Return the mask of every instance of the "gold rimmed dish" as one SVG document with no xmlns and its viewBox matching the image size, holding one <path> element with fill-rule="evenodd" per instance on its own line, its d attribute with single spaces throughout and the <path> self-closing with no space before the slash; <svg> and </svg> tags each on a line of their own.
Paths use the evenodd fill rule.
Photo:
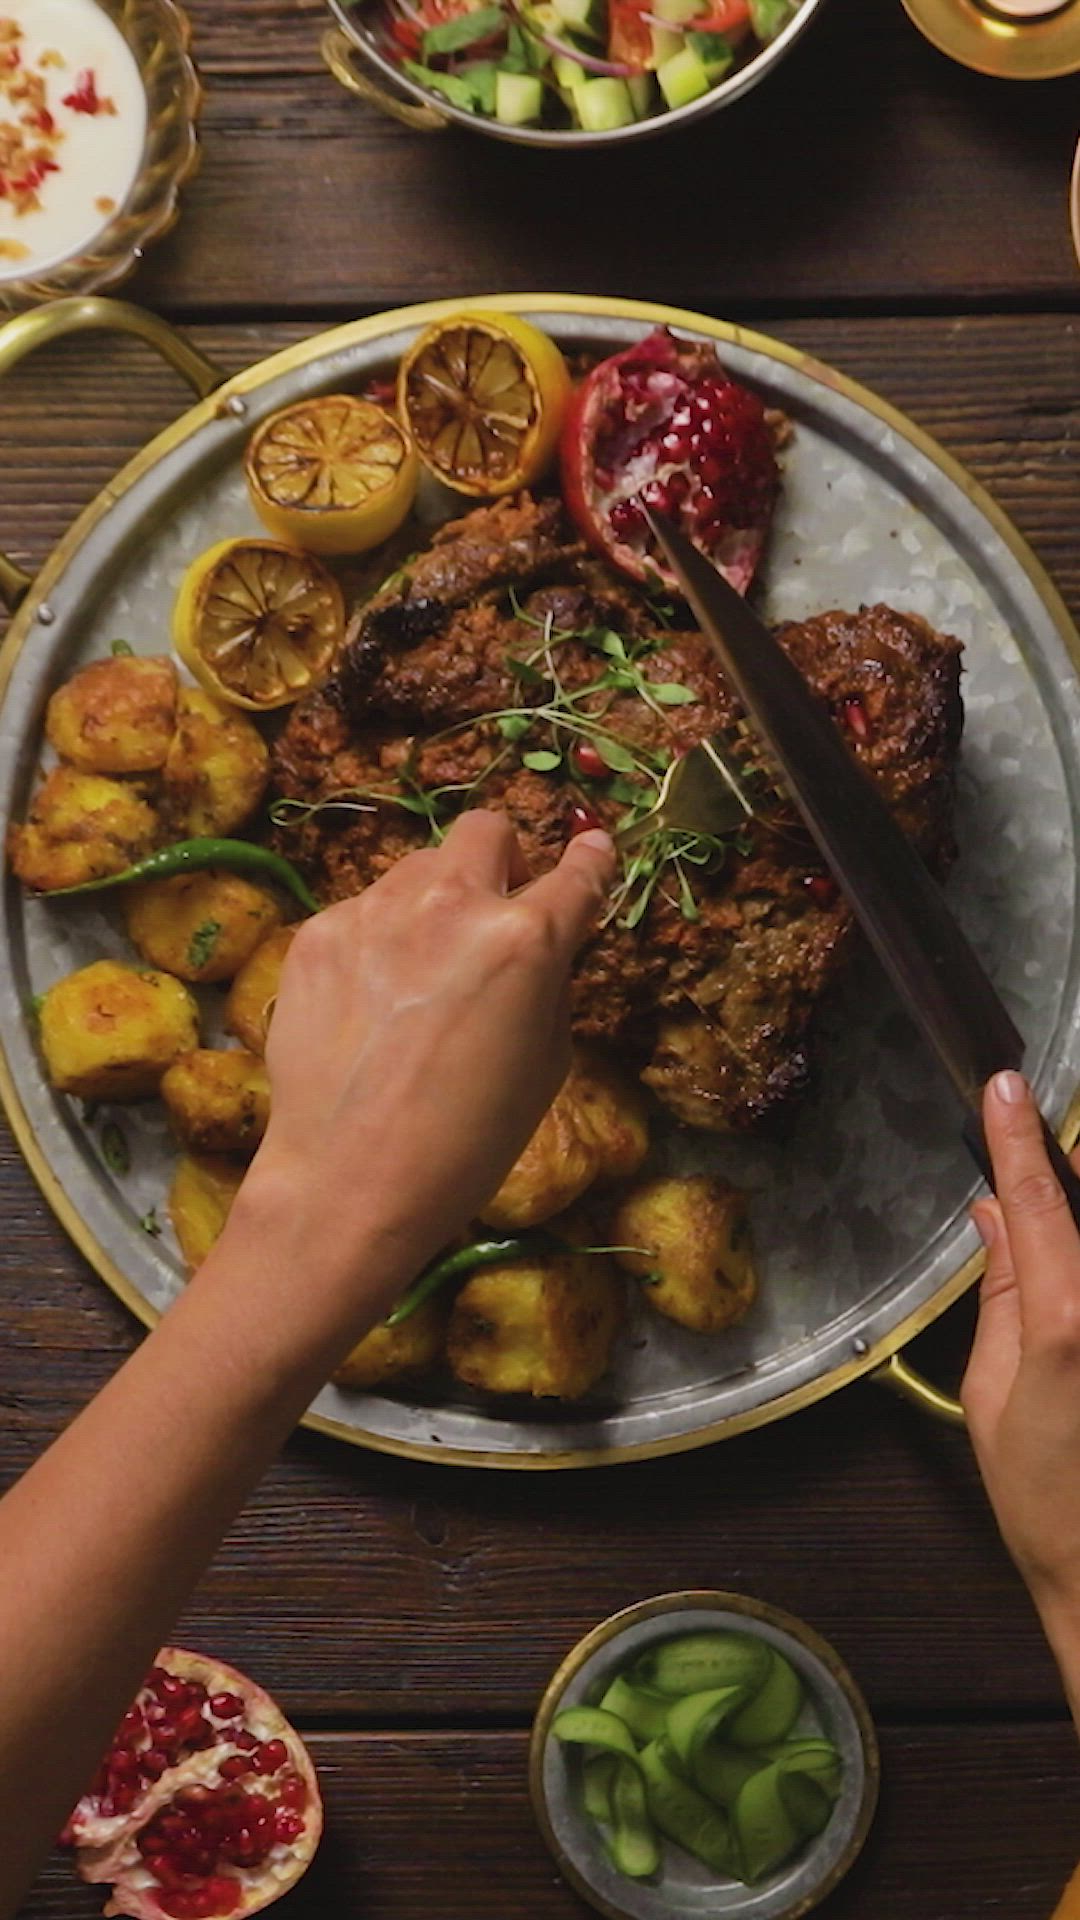
<svg viewBox="0 0 1080 1920">
<path fill-rule="evenodd" d="M 147 248 L 173 228 L 180 211 L 180 191 L 193 174 L 198 160 L 197 124 L 203 94 L 191 54 L 191 25 L 176 0 L 94 0 L 123 38 L 135 62 L 146 96 L 146 130 L 138 169 L 124 200 L 90 239 L 56 263 L 37 268 L 31 262 L 22 276 L 0 279 L 0 311 L 24 309 L 63 295 L 87 294 L 117 287 L 136 268 Z"/>
<path fill-rule="evenodd" d="M 1003 0 L 1000 6 L 981 4 L 979 0 L 902 0 L 911 21 L 937 49 L 967 68 L 999 79 L 1046 80 L 1080 71 L 1080 0 L 1068 0 L 1039 12 L 1017 11 L 1017 0 Z"/>
<path fill-rule="evenodd" d="M 875 1813 L 880 1785 L 880 1758 L 874 1726 L 863 1695 L 838 1653 L 803 1621 L 765 1602 L 739 1593 L 705 1589 L 662 1594 L 634 1604 L 595 1626 L 568 1654 L 548 1684 L 535 1717 L 529 1751 L 530 1793 L 538 1827 L 559 1869 L 576 1892 L 608 1920 L 742 1920 L 799 1920 L 838 1886 L 861 1852 Z M 597 1829 L 582 1808 L 580 1750 L 566 1747 L 551 1733 L 554 1719 L 564 1707 L 596 1705 L 615 1676 L 650 1648 L 686 1633 L 732 1631 L 763 1640 L 792 1664 L 804 1684 L 805 1703 L 794 1733 L 828 1738 L 841 1754 L 843 1785 L 831 1819 L 819 1837 L 769 1877 L 752 1885 L 718 1877 L 681 1850 L 667 1845 L 660 1875 L 635 1881 L 615 1869 Z"/>
</svg>

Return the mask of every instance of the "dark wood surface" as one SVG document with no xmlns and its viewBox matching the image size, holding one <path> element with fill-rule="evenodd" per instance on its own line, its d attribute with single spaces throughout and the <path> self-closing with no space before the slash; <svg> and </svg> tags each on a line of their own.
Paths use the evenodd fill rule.
<svg viewBox="0 0 1080 1920">
<path fill-rule="evenodd" d="M 1078 1847 L 1076 1751 L 1051 1660 L 990 1518 L 964 1436 L 938 1429 L 867 1384 L 792 1420 L 700 1454 L 600 1473 L 511 1476 L 422 1467 L 298 1435 L 239 1518 L 177 1627 L 177 1638 L 252 1670 L 311 1734 L 329 1805 L 328 1835 L 315 1869 L 285 1911 L 301 1915 L 567 1917 L 585 1911 L 558 1879 L 531 1821 L 525 1778 L 526 1726 L 548 1675 L 576 1638 L 603 1615 L 649 1592 L 687 1585 L 731 1586 L 792 1608 L 832 1639 L 862 1682 L 882 1731 L 885 1790 L 865 1860 L 825 1909 L 832 1920 L 972 1920 L 990 1913 L 1045 1920 Z M 131 294 L 189 322 L 202 348 L 233 370 L 337 317 L 415 297 L 528 286 L 651 296 L 748 318 L 840 367 L 912 413 L 992 487 L 1080 615 L 1080 341 L 1063 190 L 1076 119 L 1074 83 L 1014 88 L 959 72 L 919 40 L 895 0 L 830 0 L 807 42 L 767 91 L 691 133 L 617 155 L 544 158 L 453 133 L 425 140 L 346 101 L 317 60 L 322 0 L 193 0 L 197 45 L 208 83 L 204 165 L 178 231 L 145 262 Z M 185 403 L 179 382 L 131 343 L 81 341 L 22 365 L 0 390 L 0 547 L 33 567 L 116 468 Z M 18 1474 L 118 1364 L 137 1336 L 130 1319 L 71 1251 L 6 1137 L 0 1140 L 0 1485 Z M 58 1857 L 25 1907 L 26 1920 L 89 1920 L 101 1904 Z M 965 1303 L 918 1343 L 925 1371 L 955 1386 L 971 1329 Z"/>
</svg>

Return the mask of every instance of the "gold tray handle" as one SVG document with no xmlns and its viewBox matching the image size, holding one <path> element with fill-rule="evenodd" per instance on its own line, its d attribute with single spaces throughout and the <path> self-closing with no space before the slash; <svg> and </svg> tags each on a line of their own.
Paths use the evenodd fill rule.
<svg viewBox="0 0 1080 1920">
<path fill-rule="evenodd" d="M 374 106 L 386 115 L 415 130 L 437 132 L 445 130 L 450 121 L 432 107 L 420 105 L 399 98 L 357 68 L 354 57 L 356 48 L 340 29 L 330 28 L 323 33 L 320 45 L 323 62 L 340 85 L 355 96 Z"/>
<path fill-rule="evenodd" d="M 99 297 L 61 299 L 17 315 L 0 326 L 0 377 L 31 352 L 66 335 L 87 330 L 107 330 L 131 334 L 152 346 L 169 365 L 181 374 L 201 400 L 214 391 L 228 376 L 202 353 L 188 339 L 157 316 L 130 303 Z M 33 576 L 0 552 L 0 599 L 13 613 L 31 587 Z"/>
<path fill-rule="evenodd" d="M 917 1406 L 941 1422 L 957 1427 L 966 1426 L 964 1411 L 960 1401 L 940 1391 L 908 1364 L 902 1354 L 896 1353 L 875 1370 L 871 1377 L 878 1384 Z"/>
</svg>

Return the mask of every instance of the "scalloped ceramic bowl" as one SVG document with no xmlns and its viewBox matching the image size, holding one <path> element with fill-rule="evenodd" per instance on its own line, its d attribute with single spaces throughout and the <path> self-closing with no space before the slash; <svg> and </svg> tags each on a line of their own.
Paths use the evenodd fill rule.
<svg viewBox="0 0 1080 1920">
<path fill-rule="evenodd" d="M 191 30 L 187 17 L 174 0 L 95 0 L 122 34 L 135 58 L 147 97 L 147 131 L 140 169 L 124 204 L 87 246 L 38 274 L 0 282 L 0 311 L 25 308 L 60 296 L 87 294 L 117 287 L 137 267 L 147 247 L 167 233 L 179 218 L 179 192 L 198 164 L 197 123 L 203 93 L 190 52 Z"/>
</svg>

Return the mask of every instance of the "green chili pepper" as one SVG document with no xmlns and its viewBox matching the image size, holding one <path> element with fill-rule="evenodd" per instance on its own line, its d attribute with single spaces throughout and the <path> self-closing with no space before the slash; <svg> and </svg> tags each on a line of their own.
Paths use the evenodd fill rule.
<svg viewBox="0 0 1080 1920">
<path fill-rule="evenodd" d="M 308 914 L 319 912 L 319 904 L 293 864 L 274 852 L 251 842 L 226 838 L 200 837 L 179 842 L 163 848 L 118 873 L 70 887 L 48 890 L 48 898 L 86 894 L 145 881 L 168 878 L 183 873 L 216 867 L 273 881 L 292 894 Z"/>
<path fill-rule="evenodd" d="M 451 1280 L 465 1276 L 476 1269 L 568 1250 L 550 1234 L 538 1233 L 498 1238 L 474 1243 L 443 1256 L 426 1269 L 409 1288 L 385 1322 L 388 1327 L 396 1327 L 409 1317 L 434 1293 Z"/>
</svg>

